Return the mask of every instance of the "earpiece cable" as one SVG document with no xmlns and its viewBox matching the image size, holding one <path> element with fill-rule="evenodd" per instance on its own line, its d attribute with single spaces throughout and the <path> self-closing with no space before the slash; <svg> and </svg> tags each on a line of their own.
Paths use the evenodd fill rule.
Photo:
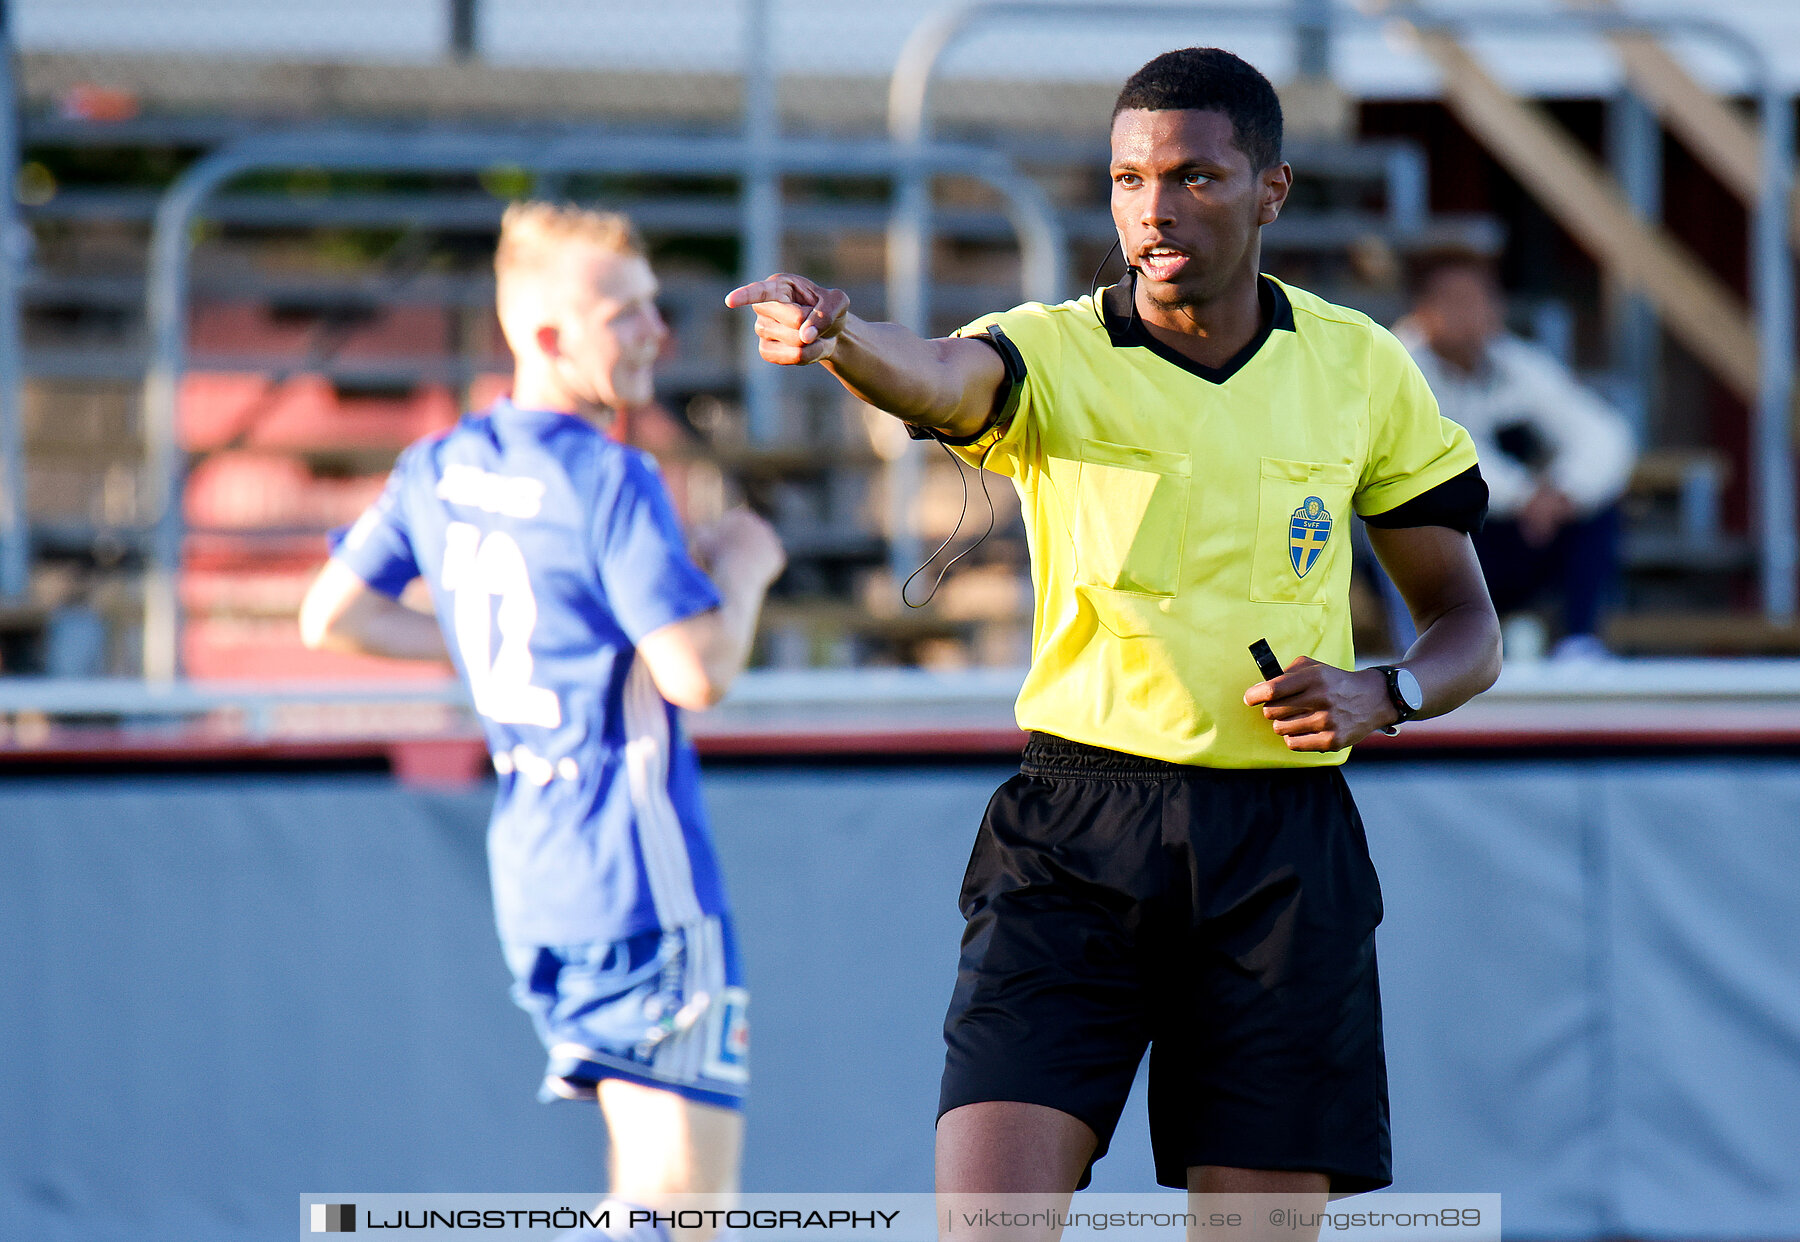
<svg viewBox="0 0 1800 1242">
<path fill-rule="evenodd" d="M 1116 236 L 1113 244 L 1103 257 L 1091 277 L 1089 295 L 1096 320 L 1103 328 L 1105 324 L 1099 292 L 1101 274 L 1116 250 L 1123 257 L 1122 244 Z M 1126 270 L 1130 280 L 1129 296 L 1130 308 L 1127 323 L 1127 331 L 1137 324 L 1139 319 L 1135 296 L 1135 289 L 1140 269 L 1127 261 Z"/>
<path fill-rule="evenodd" d="M 979 547 L 992 532 L 998 518 L 986 478 L 986 462 L 998 443 L 998 437 L 983 450 L 976 466 L 982 493 L 989 511 L 987 526 L 975 542 L 943 564 L 925 599 L 917 603 L 911 601 L 907 594 L 912 583 L 957 537 L 969 507 L 969 491 L 963 461 L 940 440 L 939 445 L 956 466 L 961 487 L 961 509 L 952 531 L 908 577 L 902 585 L 900 594 L 903 604 L 912 609 L 924 608 L 933 600 L 950 568 Z"/>
<path fill-rule="evenodd" d="M 907 595 L 911 585 L 957 537 L 968 510 L 969 492 L 963 461 L 940 440 L 938 444 L 956 466 L 962 491 L 960 510 L 952 531 L 904 581 L 900 593 L 903 604 L 912 609 L 924 608 L 933 600 L 950 568 L 979 547 L 991 533 L 998 518 L 988 487 L 985 467 L 989 456 L 998 443 L 997 439 L 984 449 L 976 466 L 983 497 L 989 510 L 988 524 L 980 536 L 968 547 L 945 563 L 939 571 L 926 597 L 915 604 Z M 1122 243 L 1115 237 L 1113 244 L 1103 256 L 1090 281 L 1090 296 L 1097 321 L 1104 325 L 1098 294 L 1100 275 L 1116 250 L 1123 258 Z M 1135 290 L 1137 269 L 1128 263 L 1126 268 L 1132 279 L 1131 318 L 1136 319 Z"/>
<path fill-rule="evenodd" d="M 1097 322 L 1104 328 L 1104 318 L 1101 312 L 1099 294 L 1099 283 L 1102 272 L 1116 250 L 1123 258 L 1122 243 L 1115 234 L 1113 244 L 1103 256 L 1091 277 L 1089 295 Z"/>
</svg>

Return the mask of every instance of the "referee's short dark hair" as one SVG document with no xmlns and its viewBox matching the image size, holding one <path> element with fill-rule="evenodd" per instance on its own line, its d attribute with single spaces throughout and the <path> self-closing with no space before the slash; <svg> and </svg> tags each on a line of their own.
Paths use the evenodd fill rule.
<svg viewBox="0 0 1800 1242">
<path fill-rule="evenodd" d="M 1232 122 L 1235 141 L 1257 171 L 1280 163 L 1283 125 L 1281 107 L 1274 87 L 1262 73 L 1233 53 L 1217 48 L 1192 47 L 1163 53 L 1145 64 L 1128 79 L 1115 102 L 1113 117 L 1126 110 L 1198 110 L 1223 112 Z"/>
</svg>

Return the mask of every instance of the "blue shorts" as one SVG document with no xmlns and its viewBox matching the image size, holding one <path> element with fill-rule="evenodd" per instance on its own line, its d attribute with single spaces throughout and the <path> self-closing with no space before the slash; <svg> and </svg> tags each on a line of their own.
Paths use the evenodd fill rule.
<svg viewBox="0 0 1800 1242">
<path fill-rule="evenodd" d="M 618 1078 L 669 1091 L 700 1103 L 741 1110 L 748 1082 L 748 997 L 729 921 L 717 916 L 681 928 L 648 930 L 621 941 L 561 946 L 502 944 L 514 981 L 512 996 L 531 1016 L 550 1057 L 539 1099 L 594 1099 L 599 1079 Z"/>
</svg>

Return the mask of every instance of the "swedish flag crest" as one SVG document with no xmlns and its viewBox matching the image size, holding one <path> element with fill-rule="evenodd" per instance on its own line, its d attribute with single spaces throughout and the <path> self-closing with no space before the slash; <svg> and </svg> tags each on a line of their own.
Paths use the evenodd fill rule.
<svg viewBox="0 0 1800 1242">
<path fill-rule="evenodd" d="M 1333 526 L 1332 516 L 1318 496 L 1308 496 L 1301 507 L 1295 509 L 1290 516 L 1289 535 L 1289 558 L 1297 576 L 1304 577 L 1314 566 L 1327 545 Z"/>
</svg>

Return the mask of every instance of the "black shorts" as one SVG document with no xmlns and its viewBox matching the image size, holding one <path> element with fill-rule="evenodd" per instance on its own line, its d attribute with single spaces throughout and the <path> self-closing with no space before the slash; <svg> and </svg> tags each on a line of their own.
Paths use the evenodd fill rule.
<svg viewBox="0 0 1800 1242">
<path fill-rule="evenodd" d="M 1339 768 L 1228 770 L 1169 764 L 1034 733 L 1020 769 L 989 802 L 959 901 L 966 920 L 957 983 L 944 1028 L 948 1052 L 938 1114 L 978 1101 L 1020 1101 L 1053 1107 L 1084 1121 L 1100 1139 L 1093 1159 L 1104 1155 L 1146 1047 L 1151 1048 L 1149 1107 L 1158 1181 L 1182 1188 L 1193 1165 L 1325 1172 L 1335 1194 L 1367 1191 L 1391 1184 L 1389 1122 L 1374 939 L 1383 904 L 1360 819 Z"/>
</svg>

